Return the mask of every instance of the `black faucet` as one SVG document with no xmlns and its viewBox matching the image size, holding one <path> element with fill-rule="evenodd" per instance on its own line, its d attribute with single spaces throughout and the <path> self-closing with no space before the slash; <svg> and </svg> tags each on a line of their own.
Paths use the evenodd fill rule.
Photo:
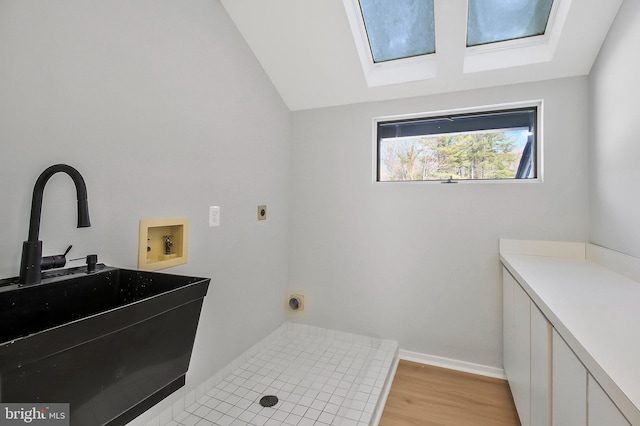
<svg viewBox="0 0 640 426">
<path fill-rule="evenodd" d="M 43 261 L 42 256 L 42 241 L 39 241 L 39 234 L 43 195 L 45 186 L 50 177 L 59 172 L 63 172 L 69 175 L 73 181 L 76 187 L 78 207 L 77 222 L 77 227 L 91 227 L 89 216 L 86 185 L 83 178 L 77 170 L 69 165 L 61 164 L 57 164 L 47 168 L 38 178 L 34 186 L 31 210 L 28 240 L 23 243 L 22 255 L 19 280 L 20 284 L 36 284 L 41 282 L 42 265 Z M 65 266 L 53 262 L 51 266 L 47 261 L 47 267 L 54 267 Z"/>
</svg>

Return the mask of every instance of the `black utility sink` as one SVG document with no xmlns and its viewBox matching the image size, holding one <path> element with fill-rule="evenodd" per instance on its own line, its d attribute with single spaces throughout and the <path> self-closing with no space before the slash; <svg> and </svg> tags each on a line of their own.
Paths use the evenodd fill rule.
<svg viewBox="0 0 640 426">
<path fill-rule="evenodd" d="M 202 304 L 211 279 L 114 268 L 99 264 L 94 272 L 87 272 L 86 266 L 42 273 L 41 284 L 20 285 L 17 278 L 0 280 L 0 402 L 39 403 L 70 403 L 71 425 L 123 425 L 183 385 L 188 368 Z"/>
</svg>

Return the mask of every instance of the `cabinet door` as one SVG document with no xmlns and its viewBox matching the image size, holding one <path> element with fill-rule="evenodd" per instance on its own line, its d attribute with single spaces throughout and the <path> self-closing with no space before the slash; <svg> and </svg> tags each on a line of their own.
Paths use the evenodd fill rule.
<svg viewBox="0 0 640 426">
<path fill-rule="evenodd" d="M 515 280 L 505 268 L 503 268 L 503 362 L 505 373 L 509 381 L 512 380 L 514 360 L 515 343 L 514 340 L 514 290 Z"/>
<path fill-rule="evenodd" d="M 530 378 L 531 374 L 530 355 L 531 344 L 530 333 L 530 309 L 531 303 L 528 296 L 506 269 L 503 272 L 503 292 L 504 302 L 503 306 L 504 358 L 505 372 L 507 376 L 516 407 L 522 426 L 530 426 Z"/>
<path fill-rule="evenodd" d="M 603 390 L 590 374 L 588 376 L 588 422 L 589 426 L 629 426 L 630 424 Z"/>
<path fill-rule="evenodd" d="M 553 334 L 553 352 L 552 399 L 552 417 L 554 426 L 582 426 L 587 424 L 587 373 L 585 368 L 569 347 L 554 329 Z"/>
<path fill-rule="evenodd" d="M 531 305 L 531 411 L 531 425 L 535 426 L 551 424 L 551 356 L 552 326 L 533 302 Z"/>
</svg>

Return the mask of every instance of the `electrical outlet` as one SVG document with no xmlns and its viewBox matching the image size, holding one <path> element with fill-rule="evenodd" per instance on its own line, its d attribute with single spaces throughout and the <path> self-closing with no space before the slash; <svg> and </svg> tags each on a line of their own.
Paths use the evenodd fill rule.
<svg viewBox="0 0 640 426">
<path fill-rule="evenodd" d="M 257 216 L 258 220 L 266 220 L 267 216 L 267 206 L 265 205 L 259 205 L 257 208 Z"/>
<path fill-rule="evenodd" d="M 220 226 L 220 207 L 218 206 L 210 206 L 209 211 L 209 226 L 212 227 L 216 227 Z"/>
</svg>

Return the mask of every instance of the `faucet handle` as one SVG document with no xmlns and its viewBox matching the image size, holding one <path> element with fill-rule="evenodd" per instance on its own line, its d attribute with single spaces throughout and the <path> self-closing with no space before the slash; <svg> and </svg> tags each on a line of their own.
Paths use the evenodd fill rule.
<svg viewBox="0 0 640 426">
<path fill-rule="evenodd" d="M 45 270 L 64 267 L 66 264 L 66 256 L 72 248 L 72 245 L 69 245 L 64 254 L 51 256 L 47 256 L 42 258 L 41 265 L 41 270 Z"/>
</svg>

